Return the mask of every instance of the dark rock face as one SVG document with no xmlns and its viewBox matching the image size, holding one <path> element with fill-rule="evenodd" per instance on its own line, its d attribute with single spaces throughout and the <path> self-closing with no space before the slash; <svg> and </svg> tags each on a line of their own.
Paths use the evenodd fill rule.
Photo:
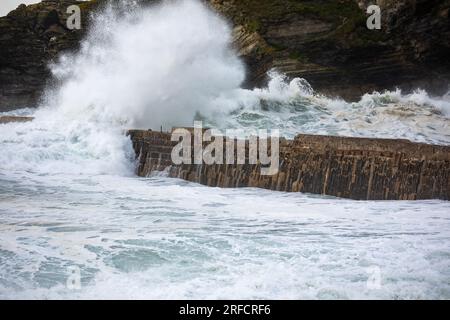
<svg viewBox="0 0 450 320">
<path fill-rule="evenodd" d="M 211 0 L 212 6 L 229 18 L 238 29 L 236 43 L 241 55 L 248 63 L 250 71 L 248 75 L 247 86 L 261 85 L 266 81 L 265 76 L 267 69 L 274 67 L 291 77 L 304 77 L 318 91 L 343 97 L 352 100 L 358 99 L 362 94 L 376 90 L 392 89 L 399 87 L 407 91 L 420 87 L 434 94 L 442 95 L 449 89 L 450 77 L 450 30 L 449 15 L 450 1 L 430 0 L 386 0 L 380 1 L 340 0 Z M 382 30 L 368 30 L 366 26 L 366 9 L 368 4 L 378 3 L 382 9 Z"/>
<path fill-rule="evenodd" d="M 450 78 L 450 47 L 449 0 L 379 0 L 383 20 L 381 32 L 367 30 L 365 8 L 374 1 L 358 0 L 204 0 L 213 8 L 228 18 L 234 27 L 235 44 L 248 69 L 246 87 L 261 86 L 265 84 L 267 71 L 274 67 L 292 77 L 302 77 L 308 80 L 317 91 L 350 99 L 357 99 L 361 94 L 375 90 L 392 89 L 397 86 L 407 90 L 421 87 L 436 95 L 447 92 Z M 47 65 L 62 52 L 76 49 L 88 25 L 89 15 L 106 0 L 83 2 L 73 0 L 45 0 L 38 4 L 20 7 L 0 19 L 0 112 L 18 107 L 34 107 L 51 75 Z M 81 7 L 83 28 L 79 31 L 66 29 L 67 7 L 75 3 Z M 140 0 L 150 3 L 154 0 Z"/>
<path fill-rule="evenodd" d="M 300 135 L 293 140 L 280 139 L 280 168 L 278 174 L 271 176 L 261 175 L 260 165 L 248 164 L 248 145 L 246 150 L 247 164 L 237 165 L 216 164 L 212 165 L 172 165 L 171 152 L 176 143 L 171 141 L 171 134 L 139 130 L 131 130 L 129 134 L 138 159 L 137 174 L 144 177 L 155 171 L 169 170 L 169 176 L 180 178 L 214 187 L 256 187 L 281 191 L 314 193 L 361 200 L 401 200 L 434 199 L 450 200 L 450 147 L 415 143 L 404 140 L 379 139 Z"/>
<path fill-rule="evenodd" d="M 73 50 L 77 48 L 82 35 L 82 31 L 66 29 L 66 21 L 68 17 L 67 8 L 73 4 L 78 4 L 82 8 L 88 8 L 83 2 L 71 0 L 47 0 L 40 3 L 28 6 L 22 5 L 4 17 L 0 17 L 0 111 L 4 111 L 24 107 L 35 107 L 50 76 L 48 65 L 58 54 L 67 50 Z"/>
</svg>

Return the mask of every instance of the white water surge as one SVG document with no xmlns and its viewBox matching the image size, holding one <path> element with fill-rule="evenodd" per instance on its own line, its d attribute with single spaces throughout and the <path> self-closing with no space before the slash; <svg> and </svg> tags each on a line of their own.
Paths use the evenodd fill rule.
<svg viewBox="0 0 450 320">
<path fill-rule="evenodd" d="M 447 97 L 431 98 L 423 90 L 409 96 L 394 92 L 368 94 L 353 104 L 320 96 L 314 93 L 305 80 L 295 79 L 289 82 L 275 72 L 267 89 L 243 90 L 238 87 L 245 77 L 245 69 L 230 46 L 230 28 L 223 20 L 196 1 L 173 1 L 160 6 L 137 11 L 134 5 L 106 9 L 94 18 L 94 24 L 79 52 L 62 57 L 52 68 L 58 85 L 48 91 L 40 109 L 17 110 L 9 114 L 27 114 L 35 116 L 34 122 L 0 124 L 0 298 L 342 298 L 450 298 L 450 205 L 444 201 L 392 202 L 364 202 L 301 194 L 290 194 L 254 189 L 225 190 L 205 187 L 165 177 L 142 179 L 134 176 L 134 154 L 129 140 L 123 133 L 128 128 L 155 128 L 192 124 L 193 118 L 202 118 L 215 127 L 279 128 L 286 137 L 302 132 L 307 133 L 404 138 L 442 144 L 450 144 L 450 103 Z M 81 271 L 81 290 L 72 290 L 65 285 L 73 266 Z M 374 267 L 380 269 L 381 281 L 377 289 L 366 285 Z"/>
</svg>

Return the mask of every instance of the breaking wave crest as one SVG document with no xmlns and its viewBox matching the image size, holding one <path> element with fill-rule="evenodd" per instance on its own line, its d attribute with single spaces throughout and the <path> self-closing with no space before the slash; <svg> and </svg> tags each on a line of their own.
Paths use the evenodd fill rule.
<svg viewBox="0 0 450 320">
<path fill-rule="evenodd" d="M 196 112 L 208 113 L 211 107 L 209 103 L 223 93 L 238 88 L 245 77 L 244 67 L 230 47 L 231 35 L 229 26 L 218 16 L 197 1 L 185 0 L 165 2 L 160 5 L 138 10 L 127 2 L 120 7 L 109 6 L 94 19 L 92 27 L 80 51 L 70 55 L 65 55 L 52 69 L 53 73 L 62 85 L 48 92 L 46 104 L 54 107 L 55 112 L 64 114 L 73 119 L 81 117 L 87 121 L 106 122 L 133 127 L 167 127 L 179 125 L 191 125 Z"/>
<path fill-rule="evenodd" d="M 230 111 L 227 115 L 208 119 L 210 126 L 225 128 L 278 128 L 285 137 L 294 137 L 297 133 L 366 137 L 393 138 L 407 139 L 412 141 L 445 144 L 450 144 L 450 98 L 449 94 L 438 98 L 432 98 L 423 90 L 417 90 L 411 94 L 402 94 L 401 90 L 367 93 L 358 102 L 350 103 L 340 99 L 334 99 L 315 93 L 313 89 L 305 79 L 296 78 L 290 81 L 284 76 L 275 72 L 270 72 L 271 79 L 266 89 L 238 90 L 234 96 L 219 102 L 227 105 Z"/>
<path fill-rule="evenodd" d="M 231 48 L 231 32 L 226 22 L 198 1 L 185 0 L 165 2 L 161 5 L 137 9 L 138 3 L 123 0 L 119 5 L 110 5 L 93 17 L 92 26 L 78 52 L 63 55 L 51 68 L 55 82 L 54 87 L 48 89 L 41 105 L 37 111 L 23 110 L 14 113 L 29 113 L 36 118 L 32 123 L 0 125 L 0 141 L 3 151 L 0 155 L 1 169 L 53 173 L 91 173 L 128 174 L 132 173 L 133 154 L 130 141 L 123 135 L 127 128 L 158 128 L 162 125 L 165 129 L 178 125 L 191 125 L 196 113 L 209 114 L 209 102 L 215 100 L 221 94 L 238 88 L 245 76 L 244 67 Z"/>
</svg>

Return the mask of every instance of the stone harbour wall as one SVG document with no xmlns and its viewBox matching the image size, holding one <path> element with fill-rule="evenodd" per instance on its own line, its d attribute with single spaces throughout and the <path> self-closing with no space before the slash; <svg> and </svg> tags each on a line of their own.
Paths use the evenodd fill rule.
<svg viewBox="0 0 450 320">
<path fill-rule="evenodd" d="M 171 133 L 138 130 L 130 130 L 128 133 L 133 143 L 137 159 L 136 174 L 145 177 L 155 171 L 167 170 L 170 177 L 180 178 L 212 187 L 255 187 L 280 191 L 312 193 L 361 200 L 387 200 L 450 199 L 450 146 L 444 146 L 415 143 L 406 140 L 361 138 L 307 135 L 298 135 L 292 140 L 280 139 L 280 165 L 278 174 L 271 176 L 261 175 L 261 165 L 255 164 L 227 165 L 229 164 L 199 165 L 190 164 L 173 165 L 171 158 L 172 149 L 178 142 L 171 142 Z M 248 158 L 248 141 L 246 154 Z"/>
<path fill-rule="evenodd" d="M 28 122 L 33 120 L 33 118 L 32 117 L 14 116 L 0 116 L 0 124 L 4 124 L 14 122 Z"/>
</svg>

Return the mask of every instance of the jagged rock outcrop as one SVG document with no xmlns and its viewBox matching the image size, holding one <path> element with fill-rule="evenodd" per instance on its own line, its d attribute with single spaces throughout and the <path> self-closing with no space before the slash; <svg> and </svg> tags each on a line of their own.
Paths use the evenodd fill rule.
<svg viewBox="0 0 450 320">
<path fill-rule="evenodd" d="M 450 200 L 450 147 L 415 143 L 405 140 L 299 135 L 293 140 L 280 139 L 280 153 L 280 166 L 278 174 L 270 176 L 261 175 L 261 165 L 249 164 L 248 158 L 249 152 L 248 142 L 246 148 L 246 164 L 229 164 L 199 165 L 191 164 L 173 165 L 170 154 L 177 142 L 171 142 L 171 133 L 135 130 L 128 131 L 138 160 L 136 172 L 141 176 L 147 176 L 154 171 L 168 170 L 169 176 L 180 178 L 214 187 L 256 187 L 281 191 L 314 193 L 361 200 L 401 200 L 434 199 Z M 192 149 L 191 156 L 195 155 Z"/>
<path fill-rule="evenodd" d="M 392 89 L 397 86 L 407 90 L 421 87 L 436 95 L 447 92 L 450 79 L 450 29 L 449 18 L 450 0 L 231 0 L 203 0 L 233 23 L 235 45 L 240 55 L 247 65 L 246 87 L 265 85 L 267 70 L 276 68 L 290 77 L 302 77 L 308 80 L 317 91 L 354 100 L 364 93 L 375 90 Z M 0 17 L 0 110 L 4 110 L 27 106 L 34 106 L 50 76 L 47 65 L 62 52 L 76 49 L 88 22 L 88 15 L 106 0 L 83 2 L 72 0 L 45 0 L 38 4 L 27 6 L 21 6 L 4 17 Z M 382 30 L 367 30 L 365 8 L 374 1 L 382 7 Z M 82 9 L 84 26 L 81 31 L 66 29 L 67 7 L 72 4 L 79 4 Z M 153 2 L 156 0 L 141 0 L 141 2 Z"/>
</svg>

